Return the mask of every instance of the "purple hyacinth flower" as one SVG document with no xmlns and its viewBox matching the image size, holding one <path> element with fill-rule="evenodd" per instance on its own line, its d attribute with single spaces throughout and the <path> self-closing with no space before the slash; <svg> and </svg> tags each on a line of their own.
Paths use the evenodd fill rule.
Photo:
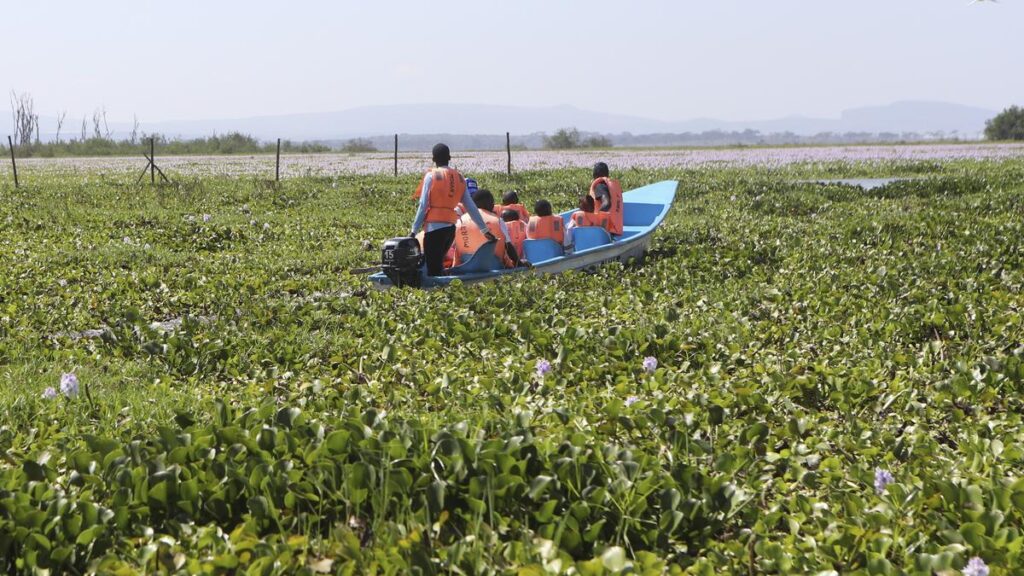
<svg viewBox="0 0 1024 576">
<path fill-rule="evenodd" d="M 969 561 L 962 571 L 964 576 L 989 576 L 989 569 L 985 562 L 981 558 L 976 556 L 970 559 Z"/>
<path fill-rule="evenodd" d="M 209 222 L 211 218 L 211 215 L 209 214 L 203 214 L 202 216 L 202 220 L 205 224 L 205 222 Z"/>
<path fill-rule="evenodd" d="M 629 396 L 625 401 L 624 403 L 627 408 L 640 400 L 637 396 Z"/>
<path fill-rule="evenodd" d="M 542 359 L 537 361 L 536 368 L 536 373 L 538 377 L 543 378 L 550 372 L 552 368 L 550 362 L 544 359 Z"/>
<path fill-rule="evenodd" d="M 881 494 L 885 492 L 888 485 L 894 482 L 895 480 L 892 474 L 887 470 L 876 468 L 874 482 L 874 487 L 877 493 Z"/>
<path fill-rule="evenodd" d="M 644 370 L 648 373 L 654 373 L 657 368 L 658 364 L 658 360 L 653 356 L 649 356 L 644 359 L 642 365 Z"/>
<path fill-rule="evenodd" d="M 72 373 L 64 373 L 61 377 L 59 386 L 61 393 L 70 398 L 75 398 L 79 392 L 79 382 L 77 376 Z"/>
<path fill-rule="evenodd" d="M 56 398 L 58 394 L 56 390 L 52 387 L 48 387 L 43 391 L 42 397 L 47 400 L 51 400 Z"/>
</svg>

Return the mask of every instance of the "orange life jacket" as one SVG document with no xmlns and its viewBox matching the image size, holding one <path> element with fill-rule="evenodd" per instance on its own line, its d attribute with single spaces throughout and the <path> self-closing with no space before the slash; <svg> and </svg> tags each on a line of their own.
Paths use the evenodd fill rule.
<svg viewBox="0 0 1024 576">
<path fill-rule="evenodd" d="M 577 210 L 571 214 L 570 220 L 578 227 L 588 226 L 601 227 L 607 230 L 609 225 L 609 218 L 608 213 L 600 212 L 585 212 L 581 210 Z"/>
<path fill-rule="evenodd" d="M 518 204 L 502 205 L 495 205 L 495 214 L 501 217 L 503 210 L 508 209 L 516 210 L 520 214 L 520 219 L 525 223 L 529 222 L 530 217 L 529 213 L 523 204 L 517 203 Z"/>
<path fill-rule="evenodd" d="M 555 215 L 549 216 L 535 216 L 531 217 L 527 228 L 527 237 L 530 239 L 549 239 L 557 241 L 560 245 L 564 243 L 564 223 L 561 216 Z"/>
<path fill-rule="evenodd" d="M 527 239 L 527 224 L 520 220 L 514 221 L 506 221 L 505 226 L 508 231 L 511 243 L 515 248 L 517 253 L 520 258 L 524 258 L 523 247 L 525 239 Z"/>
<path fill-rule="evenodd" d="M 428 200 L 429 204 L 424 222 L 439 222 L 453 224 L 459 219 L 454 209 L 462 199 L 466 189 L 465 179 L 458 171 L 452 168 L 434 168 L 430 173 L 432 180 Z M 422 190 L 423 181 L 420 186 Z"/>
<path fill-rule="evenodd" d="M 454 244 L 457 254 L 457 262 L 461 264 L 468 260 L 483 245 L 488 241 L 473 221 L 469 214 L 464 214 L 456 224 L 456 231 Z M 482 209 L 478 210 L 489 231 L 498 239 L 495 248 L 495 253 L 507 269 L 515 266 L 506 253 L 505 238 L 501 230 L 501 220 L 493 213 Z"/>
<path fill-rule="evenodd" d="M 611 205 L 609 211 L 605 212 L 609 217 L 608 231 L 612 234 L 618 235 L 622 235 L 623 231 L 623 193 L 620 183 L 616 180 L 605 177 L 601 177 L 594 180 L 591 185 L 589 195 L 594 198 L 596 210 L 600 213 L 601 201 L 596 195 L 595 189 L 598 184 L 603 182 L 607 185 L 609 192 Z"/>
</svg>

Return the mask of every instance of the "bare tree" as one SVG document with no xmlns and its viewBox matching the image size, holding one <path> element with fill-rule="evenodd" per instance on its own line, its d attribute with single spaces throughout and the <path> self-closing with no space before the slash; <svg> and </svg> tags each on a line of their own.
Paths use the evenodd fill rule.
<svg viewBox="0 0 1024 576">
<path fill-rule="evenodd" d="M 131 144 L 136 144 L 137 140 L 138 132 L 140 125 L 136 114 L 133 114 L 133 127 L 131 132 L 130 139 Z"/>
<path fill-rule="evenodd" d="M 55 139 L 58 144 L 60 143 L 60 135 L 61 131 L 66 119 L 67 111 L 65 110 L 60 113 L 57 117 L 57 127 L 56 132 Z"/>
<path fill-rule="evenodd" d="M 39 119 L 38 115 L 34 115 L 35 125 L 35 141 L 36 145 L 40 145 L 40 138 Z"/>
<path fill-rule="evenodd" d="M 18 94 L 12 90 L 11 94 L 12 114 L 14 122 L 15 142 L 22 145 L 31 145 L 33 133 L 37 131 L 38 121 L 38 117 L 34 111 L 34 100 L 30 94 L 26 93 Z"/>
<path fill-rule="evenodd" d="M 83 116 L 81 127 L 81 141 L 84 142 L 87 140 L 87 125 L 86 116 Z"/>
<path fill-rule="evenodd" d="M 103 137 L 103 133 L 101 129 L 102 123 L 103 121 L 100 109 L 97 108 L 94 112 L 92 117 L 93 133 L 93 137 L 98 139 Z"/>
<path fill-rule="evenodd" d="M 104 129 L 104 138 L 110 141 L 112 134 L 109 128 L 107 120 L 107 112 L 104 105 L 102 109 L 102 118 Z"/>
</svg>

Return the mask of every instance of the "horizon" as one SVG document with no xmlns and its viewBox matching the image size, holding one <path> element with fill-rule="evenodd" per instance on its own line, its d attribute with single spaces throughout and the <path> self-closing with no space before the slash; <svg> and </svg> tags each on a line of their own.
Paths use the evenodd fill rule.
<svg viewBox="0 0 1024 576">
<path fill-rule="evenodd" d="M 48 40 L 26 57 L 1 63 L 5 91 L 32 94 L 38 114 L 46 119 L 66 110 L 72 120 L 104 107 L 112 124 L 130 122 L 136 114 L 141 124 L 329 113 L 368 107 L 436 103 L 544 108 L 570 106 L 579 110 L 673 122 L 700 119 L 747 121 L 787 118 L 835 118 L 848 109 L 912 101 L 946 102 L 997 111 L 1022 102 L 1024 79 L 1014 73 L 1014 54 L 1024 53 L 1024 41 L 1015 29 L 1024 11 L 1020 4 L 982 2 L 968 5 L 962 0 L 910 0 L 900 4 L 871 0 L 852 6 L 806 6 L 795 0 L 751 7 L 735 0 L 691 6 L 668 3 L 626 7 L 604 0 L 583 7 L 530 1 L 509 6 L 451 2 L 442 8 L 454 33 L 430 40 L 439 55 L 422 58 L 422 33 L 433 12 L 420 4 L 339 6 L 305 1 L 285 8 L 269 2 L 204 4 L 191 0 L 173 5 L 117 0 L 102 11 L 66 1 L 37 5 L 17 4 L 6 9 L 0 31 L 12 46 L 38 45 L 38 22 L 45 27 Z M 590 40 L 591 20 L 616 22 L 617 41 Z"/>
</svg>

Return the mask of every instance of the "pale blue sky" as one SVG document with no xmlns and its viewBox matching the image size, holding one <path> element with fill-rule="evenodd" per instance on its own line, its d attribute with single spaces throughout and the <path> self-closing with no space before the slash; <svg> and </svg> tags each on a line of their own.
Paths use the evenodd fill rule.
<svg viewBox="0 0 1024 576">
<path fill-rule="evenodd" d="M 835 116 L 844 108 L 910 99 L 940 100 L 999 109 L 1013 103 L 1024 104 L 1024 7 L 1020 0 L 967 5 L 967 0 L 868 0 L 540 1 L 371 2 L 190 0 L 34 1 L 5 0 L 0 7 L 0 34 L 7 53 L 0 61 L 0 89 L 32 92 L 39 113 L 50 116 L 65 108 L 72 119 L 105 104 L 111 120 L 126 121 L 136 112 L 142 121 L 219 118 L 340 110 L 363 105 L 426 102 L 543 105 L 569 104 L 587 109 L 673 120 L 706 117 L 740 120 L 794 115 Z"/>
</svg>

